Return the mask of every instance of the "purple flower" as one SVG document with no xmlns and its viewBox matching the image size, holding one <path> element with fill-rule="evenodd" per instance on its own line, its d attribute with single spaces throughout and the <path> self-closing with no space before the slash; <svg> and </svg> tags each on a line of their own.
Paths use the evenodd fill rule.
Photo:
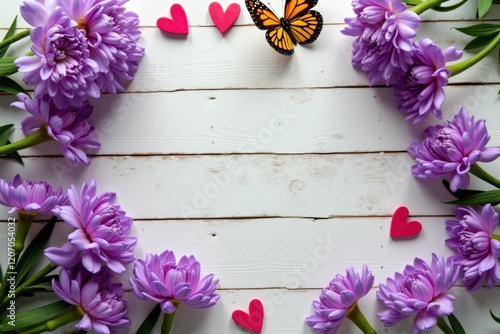
<svg viewBox="0 0 500 334">
<path fill-rule="evenodd" d="M 356 274 L 353 268 L 346 269 L 346 276 L 337 275 L 321 293 L 318 300 L 313 301 L 313 305 L 315 310 L 315 315 L 311 315 L 306 318 L 305 322 L 319 333 L 317 334 L 331 334 L 336 333 L 345 317 L 349 316 L 349 312 L 357 305 L 357 301 L 369 292 L 372 287 L 374 282 L 374 278 L 365 263 L 362 269 L 362 275 Z"/>
<path fill-rule="evenodd" d="M 11 214 L 18 211 L 22 211 L 30 213 L 43 214 L 50 214 L 52 209 L 57 205 L 64 205 L 69 201 L 65 193 L 63 193 L 60 187 L 55 191 L 52 188 L 47 182 L 42 181 L 34 182 L 26 180 L 27 181 L 23 181 L 18 173 L 11 182 L 7 182 L 0 178 L 0 204 L 9 207 L 13 207 L 7 212 Z"/>
<path fill-rule="evenodd" d="M 445 99 L 445 93 L 443 87 L 447 85 L 450 70 L 445 67 L 447 62 L 460 59 L 462 55 L 462 51 L 457 51 L 454 46 L 450 47 L 443 51 L 429 39 L 424 39 L 419 43 L 415 43 L 412 63 L 405 72 L 399 68 L 396 72 L 396 80 L 394 84 L 395 94 L 400 100 L 399 110 L 408 113 L 406 120 L 414 118 L 413 124 L 417 124 L 424 119 L 431 113 L 435 115 L 438 119 L 442 119 L 441 106 Z"/>
<path fill-rule="evenodd" d="M 144 53 L 144 48 L 136 43 L 141 34 L 137 29 L 139 21 L 137 14 L 128 11 L 121 6 L 129 0 L 59 0 L 58 2 L 68 16 L 78 23 L 78 28 L 83 29 L 87 39 L 90 53 L 90 58 L 96 62 L 99 68 L 96 82 L 101 91 L 108 91 L 112 93 L 124 90 L 123 81 L 129 81 L 133 79 L 133 73 L 138 69 L 138 64 Z"/>
<path fill-rule="evenodd" d="M 129 319 L 125 316 L 127 312 L 126 303 L 122 298 L 124 290 L 121 283 L 111 283 L 112 277 L 108 271 L 103 270 L 96 274 L 89 273 L 80 264 L 71 268 L 62 268 L 59 275 L 59 281 L 52 279 L 52 286 L 56 295 L 64 301 L 70 304 L 77 306 L 78 311 L 82 313 L 82 319 L 75 326 L 79 329 L 87 331 L 92 330 L 100 334 L 105 334 L 110 333 L 112 328 L 122 328 L 130 325 Z"/>
<path fill-rule="evenodd" d="M 68 241 L 60 248 L 52 247 L 45 249 L 45 255 L 54 263 L 60 266 L 69 267 L 76 265 L 81 257 L 83 266 L 89 271 L 93 273 L 99 272 L 103 264 L 118 274 L 126 270 L 124 265 L 134 261 L 133 250 L 137 242 L 136 237 L 129 235 L 132 224 L 132 218 L 127 217 L 119 205 L 114 204 L 116 193 L 107 192 L 96 197 L 96 182 L 92 180 L 84 184 L 79 194 L 72 184 L 67 191 L 70 205 L 56 207 L 52 212 L 75 229 L 68 237 Z"/>
<path fill-rule="evenodd" d="M 413 45 L 413 39 L 416 35 L 415 29 L 420 26 L 420 17 L 415 13 L 407 10 L 407 6 L 399 0 L 353 0 L 352 4 L 356 17 L 352 18 L 346 18 L 345 22 L 349 25 L 341 32 L 346 35 L 357 37 L 353 44 L 353 54 L 352 63 L 368 73 L 370 85 L 380 83 L 388 85 L 392 83 L 393 71 L 399 67 L 405 72 L 412 61 Z"/>
<path fill-rule="evenodd" d="M 48 135 L 58 143 L 64 156 L 71 161 L 88 164 L 90 161 L 83 149 L 98 149 L 101 145 L 96 141 L 92 140 L 94 133 L 94 127 L 90 125 L 87 121 L 93 110 L 92 106 L 86 101 L 78 108 L 72 107 L 64 109 L 60 109 L 54 104 L 52 99 L 46 95 L 41 98 L 36 98 L 34 102 L 28 95 L 21 93 L 17 95 L 20 101 L 12 103 L 12 105 L 21 109 L 25 110 L 32 115 L 23 120 L 21 124 L 21 128 L 25 134 L 30 134 L 44 127 L 46 128 Z"/>
<path fill-rule="evenodd" d="M 145 261 L 140 259 L 136 261 L 133 272 L 135 277 L 130 279 L 131 288 L 138 298 L 146 300 L 150 300 L 160 304 L 163 312 L 168 313 L 174 313 L 179 302 L 183 302 L 189 306 L 195 308 L 207 308 L 214 305 L 221 296 L 214 293 L 219 280 L 214 278 L 214 274 L 210 274 L 200 279 L 200 264 L 192 255 L 188 257 L 182 256 L 177 264 L 173 251 L 167 250 L 158 255 L 154 254 L 147 254 Z"/>
<path fill-rule="evenodd" d="M 469 183 L 469 171 L 472 165 L 479 161 L 484 162 L 490 162 L 500 156 L 500 148 L 487 148 L 485 147 L 489 140 L 490 136 L 485 125 L 485 120 L 481 119 L 475 122 L 474 117 L 470 117 L 466 110 L 462 108 L 451 123 L 449 120 L 447 125 L 430 126 L 424 132 L 424 137 L 423 141 L 414 141 L 408 149 L 409 154 L 415 159 L 416 164 L 412 166 L 412 172 L 415 177 L 423 179 L 429 179 L 442 177 L 448 174 L 450 175 L 450 189 L 453 191 L 466 188 Z"/>
<path fill-rule="evenodd" d="M 450 257 L 450 260 L 461 266 L 464 276 L 462 280 L 463 284 L 471 290 L 476 290 L 486 284 L 487 288 L 492 288 L 494 284 L 500 282 L 500 264 L 498 260 L 500 256 L 500 241 L 492 238 L 493 233 L 499 222 L 499 217 L 497 213 L 489 203 L 481 209 L 472 207 L 456 207 L 454 212 L 458 220 L 446 220 L 446 231 L 452 236 L 444 242 L 458 254 Z"/>
<path fill-rule="evenodd" d="M 388 278 L 386 284 L 380 284 L 377 294 L 379 301 L 383 303 L 387 309 L 378 313 L 377 316 L 386 327 L 392 326 L 411 315 L 416 314 L 413 326 L 413 333 L 417 334 L 435 326 L 439 317 L 443 317 L 447 316 L 453 312 L 453 306 L 454 296 L 446 293 L 456 283 L 459 273 L 459 267 L 454 265 L 451 261 L 446 263 L 443 257 L 432 254 L 432 262 L 430 266 L 420 258 L 415 258 L 413 266 L 409 265 L 406 266 L 403 273 L 396 272 L 394 279 Z"/>
<path fill-rule="evenodd" d="M 34 91 L 36 99 L 48 94 L 58 108 L 66 108 L 70 106 L 80 107 L 89 96 L 96 98 L 100 96 L 99 88 L 95 82 L 98 70 L 98 64 L 90 58 L 88 43 L 83 31 L 76 27 L 76 23 L 63 13 L 61 7 L 53 5 L 53 1 L 33 0 L 25 0 L 21 6 L 21 15 L 32 27 L 30 35 L 33 44 L 31 48 L 33 55 L 20 57 L 14 62 L 23 74 L 23 79 L 26 84 L 35 86 Z"/>
</svg>

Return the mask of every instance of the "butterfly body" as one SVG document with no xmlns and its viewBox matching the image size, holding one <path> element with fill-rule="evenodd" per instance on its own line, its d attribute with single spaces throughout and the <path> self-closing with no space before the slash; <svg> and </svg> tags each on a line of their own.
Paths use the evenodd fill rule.
<svg viewBox="0 0 500 334">
<path fill-rule="evenodd" d="M 278 52 L 285 55 L 291 55 L 294 51 L 294 45 L 298 43 L 302 45 L 314 42 L 318 37 L 322 29 L 323 21 L 321 14 L 317 11 L 310 9 L 316 5 L 319 0 L 286 0 L 284 17 L 279 18 L 265 5 L 259 0 L 245 0 L 247 8 L 256 26 L 262 30 L 267 30 L 266 35 L 266 39 L 270 46 Z"/>
</svg>

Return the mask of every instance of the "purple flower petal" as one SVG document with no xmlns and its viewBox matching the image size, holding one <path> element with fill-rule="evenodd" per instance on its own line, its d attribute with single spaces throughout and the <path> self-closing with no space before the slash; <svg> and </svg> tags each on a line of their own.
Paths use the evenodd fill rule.
<svg viewBox="0 0 500 334">
<path fill-rule="evenodd" d="M 123 288 L 121 284 L 112 283 L 110 274 L 107 270 L 103 270 L 96 274 L 89 273 L 82 265 L 77 265 L 73 267 L 61 269 L 59 282 L 53 279 L 52 284 L 54 291 L 58 297 L 70 304 L 77 305 L 79 310 L 84 313 L 83 317 L 75 326 L 80 329 L 88 330 L 93 330 L 97 333 L 110 333 L 112 328 L 121 328 L 129 325 L 130 321 L 126 317 L 126 302 L 122 300 L 123 292 Z"/>
<path fill-rule="evenodd" d="M 337 274 L 332 280 L 327 287 L 322 290 L 318 300 L 313 301 L 313 306 L 316 314 L 308 316 L 304 321 L 313 328 L 321 331 L 318 333 L 335 333 L 346 316 L 351 307 L 360 299 L 367 294 L 373 285 L 374 278 L 365 263 L 362 269 L 362 276 L 355 272 L 353 268 L 347 268 L 345 276 Z"/>
<path fill-rule="evenodd" d="M 470 117 L 465 109 L 462 107 L 458 114 L 454 117 L 453 121 L 448 121 L 447 125 L 438 125 L 428 127 L 424 132 L 424 139 L 421 141 L 414 141 L 408 149 L 408 153 L 415 159 L 416 164 L 412 166 L 412 172 L 415 177 L 425 179 L 439 178 L 449 175 L 450 187 L 453 192 L 459 189 L 465 189 L 469 183 L 469 172 L 472 165 L 483 159 L 483 152 L 486 152 L 485 161 L 491 161 L 500 155 L 500 149 L 489 150 L 485 146 L 490 138 L 485 125 L 485 120 L 474 121 L 474 117 Z"/>
<path fill-rule="evenodd" d="M 476 290 L 486 284 L 487 288 L 492 288 L 495 284 L 500 282 L 500 263 L 498 260 L 499 252 L 498 248 L 499 244 L 498 240 L 493 239 L 493 234 L 499 222 L 499 218 L 498 214 L 489 203 L 482 208 L 474 207 L 456 207 L 454 211 L 457 219 L 451 219 L 446 221 L 446 231 L 451 237 L 445 241 L 447 245 L 458 254 L 449 258 L 459 265 L 464 274 L 462 282 L 470 290 Z"/>
<path fill-rule="evenodd" d="M 70 250 L 68 245 L 72 245 L 71 257 L 81 259 L 83 264 L 88 271 L 95 273 L 100 271 L 102 266 L 106 266 L 113 271 L 119 273 L 125 271 L 124 265 L 134 261 L 133 250 L 137 243 L 137 238 L 129 235 L 132 223 L 132 219 L 126 215 L 119 205 L 113 203 L 116 197 L 114 193 L 108 192 L 96 197 L 96 182 L 92 180 L 83 185 L 79 193 L 74 186 L 70 186 L 68 190 L 69 205 L 60 206 L 53 210 L 53 213 L 77 230 L 68 235 L 68 242 L 60 253 L 52 249 L 48 254 L 61 263 L 60 257 Z"/>
<path fill-rule="evenodd" d="M 57 205 L 62 205 L 67 203 L 67 197 L 65 193 L 63 194 L 60 186 L 55 192 L 48 183 L 43 181 L 35 182 L 27 180 L 23 182 L 20 176 L 16 175 L 11 183 L 0 178 L 0 204 L 11 208 L 8 213 L 11 214 L 17 211 L 21 211 L 39 214 L 50 214 L 52 209 Z"/>
<path fill-rule="evenodd" d="M 443 317 L 448 315 L 453 311 L 453 307 L 451 303 L 456 298 L 446 293 L 456 282 L 458 278 L 459 267 L 450 262 L 445 262 L 444 258 L 433 254 L 430 267 L 423 259 L 415 258 L 413 266 L 407 265 L 404 270 L 403 274 L 399 273 L 395 274 L 394 279 L 388 278 L 386 284 L 380 284 L 377 294 L 377 298 L 387 309 L 378 313 L 377 316 L 385 326 L 392 326 L 404 319 L 413 314 L 417 314 L 413 326 L 414 332 L 418 333 L 424 329 L 428 329 L 436 325 L 438 316 Z"/>
<path fill-rule="evenodd" d="M 200 264 L 193 256 L 187 257 L 183 256 L 177 264 L 174 253 L 167 250 L 158 255 L 154 254 L 146 254 L 146 260 L 137 260 L 134 267 L 134 277 L 130 279 L 131 289 L 138 298 L 160 302 L 162 311 L 166 313 L 173 313 L 176 309 L 174 302 L 183 302 L 187 305 L 194 308 L 206 308 L 214 305 L 220 296 L 214 293 L 218 280 L 213 279 L 214 275 L 210 274 L 200 279 Z"/>
</svg>

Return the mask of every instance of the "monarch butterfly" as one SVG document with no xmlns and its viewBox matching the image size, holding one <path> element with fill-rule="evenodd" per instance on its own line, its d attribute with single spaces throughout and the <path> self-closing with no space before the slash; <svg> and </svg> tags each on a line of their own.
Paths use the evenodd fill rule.
<svg viewBox="0 0 500 334">
<path fill-rule="evenodd" d="M 322 15 L 317 11 L 311 10 L 318 2 L 318 0 L 286 0 L 285 6 L 284 17 L 279 18 L 265 5 L 259 0 L 245 0 L 247 8 L 256 26 L 262 30 L 267 30 L 266 35 L 267 42 L 278 52 L 285 55 L 292 55 L 294 51 L 294 44 L 308 44 L 314 42 L 318 37 L 322 29 L 323 23 Z"/>
</svg>

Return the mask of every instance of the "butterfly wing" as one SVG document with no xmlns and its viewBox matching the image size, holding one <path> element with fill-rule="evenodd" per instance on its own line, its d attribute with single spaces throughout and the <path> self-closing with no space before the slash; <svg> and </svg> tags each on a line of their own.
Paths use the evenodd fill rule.
<svg viewBox="0 0 500 334">
<path fill-rule="evenodd" d="M 246 6 L 250 14 L 253 21 L 258 28 L 262 30 L 267 30 L 279 27 L 280 25 L 280 19 L 265 5 L 261 1 L 257 0 L 245 0 Z"/>
<path fill-rule="evenodd" d="M 277 17 L 268 7 L 258 0 L 246 0 L 245 2 L 252 19 L 257 27 L 262 30 L 267 30 L 266 35 L 266 39 L 270 46 L 278 52 L 285 55 L 289 55 L 293 54 L 293 40 L 287 31 L 282 27 L 280 18 Z"/>
<path fill-rule="evenodd" d="M 314 7 L 315 7 L 318 2 L 318 0 L 287 0 L 285 6 L 285 12 L 284 17 L 286 20 L 290 22 L 297 18 Z"/>
<path fill-rule="evenodd" d="M 304 45 L 314 42 L 318 38 L 323 26 L 323 20 L 322 16 L 318 11 L 310 10 L 299 16 L 289 21 L 290 25 L 290 32 L 297 43 Z"/>
<path fill-rule="evenodd" d="M 266 38 L 271 47 L 281 54 L 286 55 L 292 55 L 294 52 L 294 43 L 289 33 L 281 26 L 273 29 L 268 30 L 266 34 Z"/>
</svg>

